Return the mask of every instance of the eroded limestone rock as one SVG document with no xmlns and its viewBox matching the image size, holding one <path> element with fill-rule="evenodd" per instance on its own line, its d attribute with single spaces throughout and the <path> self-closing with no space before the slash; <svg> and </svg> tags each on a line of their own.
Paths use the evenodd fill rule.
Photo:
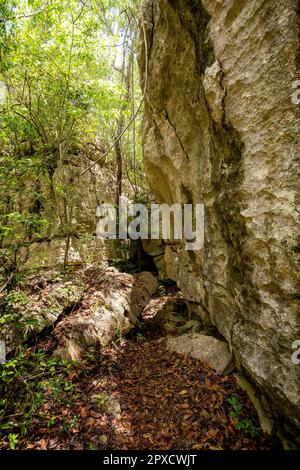
<svg viewBox="0 0 300 470">
<path fill-rule="evenodd" d="M 60 345 L 56 352 L 57 356 L 73 360 L 79 360 L 84 352 L 88 352 L 89 348 L 95 349 L 107 346 L 111 340 L 125 336 L 135 325 L 143 310 L 158 287 L 158 282 L 152 274 L 146 272 L 135 275 L 121 273 L 114 268 L 104 264 L 103 266 L 91 266 L 86 271 L 87 279 L 92 278 L 96 292 L 92 297 L 88 291 L 86 301 L 78 311 L 73 315 L 59 328 L 58 333 Z"/>
<path fill-rule="evenodd" d="M 0 333 L 1 337 L 5 339 L 7 351 L 11 352 L 16 346 L 40 333 L 45 329 L 49 327 L 59 320 L 61 315 L 79 303 L 83 296 L 84 290 L 84 285 L 79 279 L 54 281 L 49 283 L 41 276 L 40 280 L 41 284 L 33 293 L 27 290 L 23 291 L 15 291 L 16 299 L 19 294 L 21 300 L 14 303 L 10 309 L 10 314 L 14 315 L 15 321 L 5 324 Z"/>
<path fill-rule="evenodd" d="M 292 342 L 300 338 L 299 289 L 299 216 L 297 206 L 299 199 L 298 161 L 299 153 L 300 107 L 292 103 L 293 82 L 300 77 L 297 6 L 298 0 L 269 1 L 169 0 L 144 0 L 143 13 L 148 45 L 148 81 L 146 94 L 143 144 L 148 179 L 158 203 L 205 203 L 205 243 L 202 251 L 186 252 L 183 244 L 168 244 L 165 254 L 167 276 L 176 281 L 186 300 L 200 305 L 233 349 L 238 364 L 261 390 L 276 416 L 280 415 L 300 428 L 300 366 L 292 363 Z M 145 52 L 142 38 L 140 66 L 145 81 Z"/>
<path fill-rule="evenodd" d="M 232 355 L 226 342 L 217 339 L 211 336 L 206 336 L 205 334 L 197 333 L 190 334 L 184 334 L 178 337 L 169 337 L 167 340 L 167 348 L 182 355 L 189 355 L 196 359 L 206 363 L 219 374 L 229 373 L 232 369 Z"/>
</svg>

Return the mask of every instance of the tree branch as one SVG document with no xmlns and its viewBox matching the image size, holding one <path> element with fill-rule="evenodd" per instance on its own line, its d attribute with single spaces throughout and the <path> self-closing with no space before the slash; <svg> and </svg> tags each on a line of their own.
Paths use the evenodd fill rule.
<svg viewBox="0 0 300 470">
<path fill-rule="evenodd" d="M 106 153 L 90 165 L 80 176 L 83 176 L 101 160 L 103 159 L 114 149 L 116 144 L 130 127 L 137 117 L 144 102 L 146 95 L 147 88 L 148 84 L 148 44 L 145 26 L 143 15 L 143 12 L 141 12 L 141 18 L 143 33 L 144 44 L 145 50 L 145 59 L 146 63 L 145 68 L 145 82 L 142 100 L 141 101 L 135 113 L 129 122 L 115 140 Z M 136 22 L 136 18 L 134 17 L 134 18 Z"/>
</svg>

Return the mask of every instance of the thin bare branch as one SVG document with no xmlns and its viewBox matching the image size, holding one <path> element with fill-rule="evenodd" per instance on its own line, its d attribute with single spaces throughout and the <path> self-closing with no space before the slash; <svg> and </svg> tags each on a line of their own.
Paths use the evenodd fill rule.
<svg viewBox="0 0 300 470">
<path fill-rule="evenodd" d="M 135 113 L 129 122 L 118 136 L 110 147 L 104 155 L 99 158 L 88 167 L 80 176 L 83 176 L 101 160 L 105 158 L 114 148 L 116 144 L 122 137 L 130 127 L 137 117 L 141 109 L 145 99 L 148 83 L 148 44 L 143 14 L 141 10 L 141 20 L 143 32 L 144 45 L 145 49 L 145 59 L 146 63 L 145 68 L 145 81 L 143 95 L 142 99 Z M 136 19 L 133 14 L 133 16 L 136 22 Z"/>
</svg>

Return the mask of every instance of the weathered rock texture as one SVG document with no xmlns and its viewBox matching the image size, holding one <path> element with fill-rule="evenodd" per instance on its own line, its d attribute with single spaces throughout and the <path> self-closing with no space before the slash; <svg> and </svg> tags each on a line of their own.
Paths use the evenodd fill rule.
<svg viewBox="0 0 300 470">
<path fill-rule="evenodd" d="M 72 310 L 80 301 L 83 296 L 84 290 L 84 285 L 79 279 L 69 280 L 60 279 L 59 276 L 56 280 L 53 272 L 53 279 L 47 279 L 47 276 L 34 277 L 28 280 L 27 288 L 23 290 L 16 290 L 10 293 L 11 297 L 16 299 L 6 312 L 12 317 L 12 321 L 0 328 L 0 338 L 5 340 L 7 352 L 11 352 L 15 347 L 35 337 L 47 328 L 55 324 L 60 318 L 65 313 Z"/>
<path fill-rule="evenodd" d="M 25 189 L 20 193 L 12 186 L 6 195 L 1 194 L 1 198 L 10 200 L 8 212 L 18 212 L 26 216 L 34 214 L 44 221 L 39 227 L 37 232 L 28 236 L 28 228 L 21 229 L 20 223 L 3 238 L 0 250 L 0 260 L 2 252 L 16 249 L 17 241 L 20 246 L 19 264 L 27 268 L 52 267 L 63 264 L 65 260 L 67 247 L 68 247 L 68 264 L 75 265 L 87 264 L 122 257 L 118 251 L 120 244 L 115 240 L 101 240 L 96 237 L 96 228 L 98 220 L 96 213 L 97 206 L 104 202 L 113 203 L 115 199 L 116 176 L 113 169 L 106 165 L 95 164 L 85 175 L 81 176 L 82 172 L 93 162 L 85 156 L 80 154 L 76 157 L 70 156 L 65 160 L 58 163 L 51 177 L 47 175 L 40 175 L 37 181 L 26 176 L 20 177 Z M 42 202 L 35 207 L 36 199 L 29 193 L 38 184 Z M 125 196 L 131 197 L 132 190 L 129 184 L 125 179 L 123 187 Z"/>
<path fill-rule="evenodd" d="M 299 1 L 244 0 L 146 0 L 142 8 L 148 48 L 148 82 L 145 103 L 144 136 L 144 151 L 149 182 L 158 202 L 205 203 L 205 243 L 202 251 L 185 252 L 184 245 L 169 243 L 164 254 L 168 277 L 176 280 L 185 298 L 198 308 L 201 317 L 208 317 L 230 344 L 238 365 L 264 393 L 275 413 L 300 427 L 300 366 L 292 363 L 292 342 L 300 337 L 298 268 L 299 254 L 299 214 L 296 207 L 299 184 L 297 160 L 299 153 L 299 107 L 292 103 L 293 82 L 300 78 L 297 7 Z M 141 67 L 144 82 L 146 61 L 142 40 Z"/>
<path fill-rule="evenodd" d="M 184 334 L 178 337 L 169 337 L 167 341 L 167 348 L 182 355 L 189 355 L 194 358 L 206 363 L 220 375 L 230 372 L 232 363 L 232 357 L 227 344 L 225 341 L 221 341 L 211 336 L 206 336 L 205 334 L 198 333 Z"/>
<path fill-rule="evenodd" d="M 13 351 L 16 347 L 29 340 L 35 339 L 51 326 L 58 343 L 57 354 L 67 359 L 76 360 L 91 348 L 105 347 L 113 340 L 120 339 L 132 330 L 141 314 L 158 287 L 158 280 L 150 272 L 143 272 L 134 275 L 123 273 L 103 262 L 97 265 L 91 265 L 70 276 L 61 274 L 59 271 L 49 270 L 38 276 L 34 275 L 27 279 L 26 285 L 10 293 L 11 305 L 7 305 L 4 313 L 11 317 L 11 321 L 0 328 L 0 341 L 4 339 L 7 353 Z"/>
<path fill-rule="evenodd" d="M 91 266 L 86 272 L 86 281 L 91 284 L 91 290 L 86 292 L 85 298 L 80 309 L 58 327 L 58 336 L 60 345 L 56 353 L 62 357 L 73 360 L 77 360 L 91 348 L 104 348 L 113 340 L 119 339 L 131 331 L 150 299 L 157 289 L 158 285 L 156 278 L 147 272 L 140 273 L 136 275 L 121 273 L 114 268 L 103 263 L 103 266 Z"/>
<path fill-rule="evenodd" d="M 66 247 L 69 232 L 71 234 L 68 252 L 68 263 L 74 265 L 81 265 L 85 263 L 98 262 L 117 257 L 117 242 L 113 240 L 104 241 L 96 238 L 96 229 L 97 221 L 96 212 L 97 206 L 104 202 L 112 203 L 114 199 L 115 178 L 113 172 L 108 168 L 96 164 L 90 171 L 83 176 L 79 176 L 86 169 L 87 163 L 83 158 L 78 158 L 76 165 L 72 160 L 58 164 L 52 178 L 53 191 L 47 182 L 42 182 L 46 203 L 44 209 L 44 216 L 49 222 L 44 234 L 39 238 L 43 241 L 29 244 L 26 248 L 27 267 L 53 267 L 64 263 Z M 65 188 L 61 192 L 59 188 Z"/>
</svg>

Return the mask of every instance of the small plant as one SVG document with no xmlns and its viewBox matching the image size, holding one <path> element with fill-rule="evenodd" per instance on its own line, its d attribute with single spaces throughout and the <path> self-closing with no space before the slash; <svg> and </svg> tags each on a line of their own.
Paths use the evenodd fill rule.
<svg viewBox="0 0 300 470">
<path fill-rule="evenodd" d="M 188 332 L 189 330 L 189 328 L 185 326 L 181 326 L 183 327 L 179 327 L 178 330 L 179 334 L 182 335 Z"/>
<path fill-rule="evenodd" d="M 241 414 L 243 410 L 243 406 L 238 400 L 236 397 L 232 397 L 227 399 L 227 402 L 231 405 L 232 409 L 230 413 L 230 418 L 234 421 L 234 428 L 238 430 L 241 430 L 248 434 L 253 438 L 257 437 L 260 433 L 260 429 L 254 425 L 251 419 L 247 418 L 241 419 Z"/>
<path fill-rule="evenodd" d="M 97 449 L 91 441 L 88 446 L 88 449 L 92 451 L 96 451 Z"/>
<path fill-rule="evenodd" d="M 16 329 L 21 330 L 23 337 L 24 340 L 26 340 L 31 333 L 35 331 L 36 327 L 39 325 L 39 321 L 36 319 L 28 319 L 26 320 L 20 321 L 15 324 L 16 328 Z"/>
<path fill-rule="evenodd" d="M 54 283 L 61 282 L 64 278 L 64 277 L 63 273 L 59 272 L 55 272 L 52 278 L 52 282 Z"/>
<path fill-rule="evenodd" d="M 101 394 L 99 395 L 93 400 L 95 404 L 96 403 L 99 406 L 103 406 L 106 402 L 108 400 L 107 396 Z"/>
<path fill-rule="evenodd" d="M 85 361 L 90 362 L 94 362 L 96 359 L 96 355 L 92 353 L 87 353 L 83 355 L 85 356 L 84 357 Z"/>
<path fill-rule="evenodd" d="M 9 446 L 11 450 L 15 450 L 16 446 L 18 442 L 18 434 L 10 433 L 8 435 Z"/>
<path fill-rule="evenodd" d="M 144 342 L 146 338 L 144 337 L 142 333 L 138 332 L 136 335 L 136 340 L 139 344 L 140 343 Z"/>
<path fill-rule="evenodd" d="M 71 418 L 63 418 L 62 423 L 62 427 L 65 432 L 69 432 L 77 426 L 78 422 L 78 417 L 79 416 L 75 415 L 70 419 Z"/>
<path fill-rule="evenodd" d="M 119 328 L 116 330 L 115 337 L 116 341 L 120 344 L 124 342 L 125 340 L 120 329 Z"/>
<path fill-rule="evenodd" d="M 136 195 L 134 198 L 134 203 L 137 204 L 144 204 L 144 205 L 148 203 L 149 201 L 149 196 L 147 194 L 143 194 L 141 195 Z"/>
<path fill-rule="evenodd" d="M 231 411 L 230 416 L 232 418 L 236 418 L 238 419 L 243 408 L 243 405 L 239 403 L 238 399 L 234 397 L 232 397 L 227 399 L 228 403 L 231 405 L 233 410 Z"/>
<path fill-rule="evenodd" d="M 49 419 L 48 419 L 47 423 L 47 427 L 50 428 L 54 426 L 55 426 L 57 418 L 54 416 L 52 417 Z"/>
<path fill-rule="evenodd" d="M 71 274 L 75 271 L 76 267 L 77 266 L 70 265 L 68 265 L 64 267 L 63 272 L 65 274 Z"/>
<path fill-rule="evenodd" d="M 16 356 L 9 359 L 6 363 L 1 365 L 0 372 L 0 389 L 5 392 L 1 398 L 0 403 L 0 438 L 7 437 L 2 443 L 9 443 L 10 448 L 15 448 L 18 436 L 27 434 L 31 427 L 34 419 L 41 420 L 50 428 L 56 424 L 56 417 L 47 416 L 43 410 L 44 401 L 54 401 L 59 405 L 63 404 L 70 407 L 76 398 L 75 388 L 69 379 L 69 375 L 73 368 L 72 364 L 47 355 L 44 350 L 37 350 L 29 353 L 22 351 Z M 20 434 L 15 434 L 16 430 Z"/>
<path fill-rule="evenodd" d="M 28 303 L 28 299 L 27 295 L 23 292 L 22 291 L 14 290 L 15 291 L 11 291 L 6 297 L 6 306 L 9 308 L 13 307 L 17 305 L 25 305 Z"/>
<path fill-rule="evenodd" d="M 258 437 L 260 433 L 260 429 L 254 425 L 250 419 L 244 419 L 239 421 L 234 425 L 235 429 L 240 430 L 242 430 L 249 434 L 253 438 Z"/>
<path fill-rule="evenodd" d="M 73 383 L 69 382 L 66 381 L 64 384 L 64 388 L 63 386 L 64 391 L 69 392 L 73 392 L 75 388 L 75 385 Z"/>
<path fill-rule="evenodd" d="M 27 339 L 28 334 L 33 331 L 38 323 L 39 322 L 35 319 L 28 318 L 23 320 L 18 312 L 19 307 L 27 305 L 29 301 L 27 295 L 23 292 L 18 290 L 14 290 L 9 293 L 6 297 L 3 312 L 0 316 L 0 325 L 6 326 L 11 325 L 22 335 L 23 339 Z"/>
</svg>

